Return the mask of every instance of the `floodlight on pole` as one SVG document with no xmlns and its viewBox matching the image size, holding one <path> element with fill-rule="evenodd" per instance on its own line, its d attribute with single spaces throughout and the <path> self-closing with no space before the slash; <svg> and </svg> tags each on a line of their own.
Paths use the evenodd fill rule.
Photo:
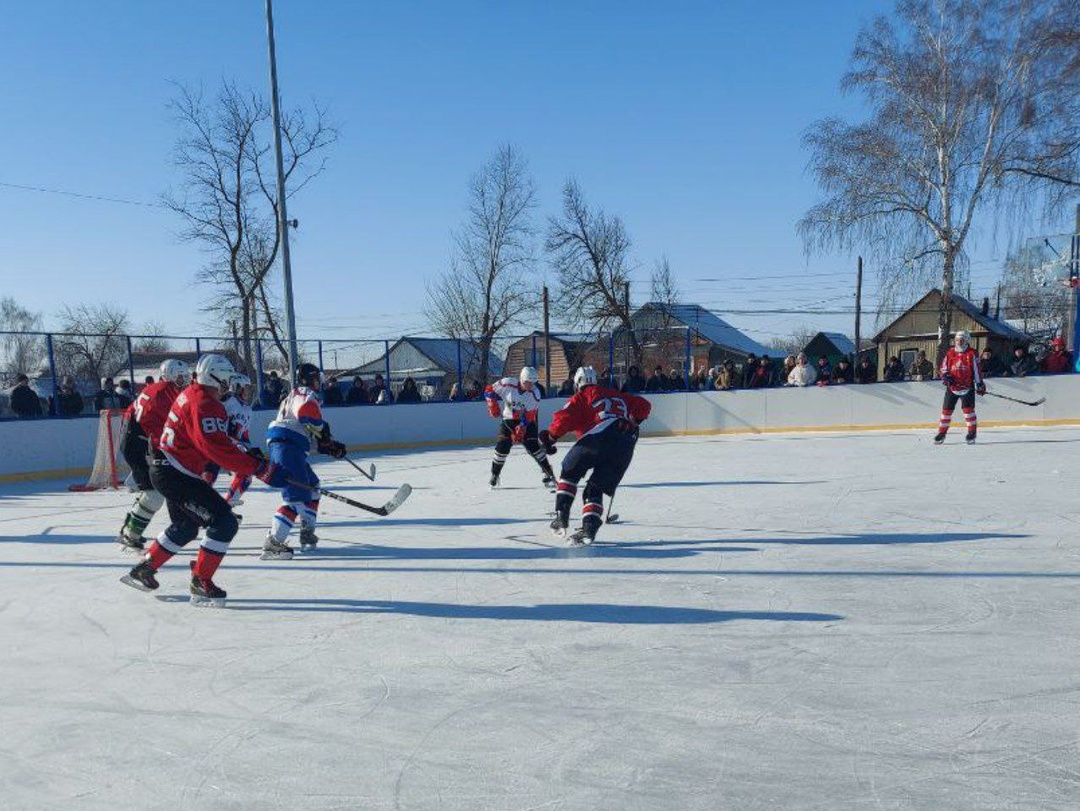
<svg viewBox="0 0 1080 811">
<path fill-rule="evenodd" d="M 281 243 L 282 270 L 286 316 L 286 324 L 288 355 L 288 377 L 295 386 L 295 371 L 299 365 L 289 246 L 289 223 L 286 207 L 285 180 L 283 164 L 274 30 L 272 6 L 272 0 L 266 0 L 266 13 L 271 91 L 271 102 L 277 177 L 277 228 Z"/>
</svg>

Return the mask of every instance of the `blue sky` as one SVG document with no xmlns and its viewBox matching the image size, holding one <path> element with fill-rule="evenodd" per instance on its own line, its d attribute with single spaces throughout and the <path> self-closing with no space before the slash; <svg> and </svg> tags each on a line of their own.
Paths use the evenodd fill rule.
<svg viewBox="0 0 1080 811">
<path fill-rule="evenodd" d="M 464 218 L 467 179 L 504 143 L 512 143 L 527 157 L 539 190 L 539 221 L 557 212 L 564 180 L 575 177 L 589 202 L 623 218 L 634 244 L 635 300 L 645 301 L 652 264 L 666 254 L 686 299 L 718 311 L 852 303 L 853 256 L 804 257 L 794 224 L 816 197 L 799 139 L 813 120 L 830 114 L 858 116 L 857 104 L 837 92 L 858 27 L 892 4 L 878 0 L 807 2 L 364 2 L 277 0 L 275 6 L 280 83 L 285 107 L 318 100 L 342 128 L 325 173 L 290 203 L 290 215 L 302 221 L 292 249 L 300 337 L 387 337 L 428 331 L 421 311 L 425 286 L 448 262 L 451 232 Z M 166 108 L 178 82 L 213 90 L 223 77 L 261 91 L 268 85 L 263 0 L 41 2 L 6 4 L 0 26 L 0 71 L 3 75 L 0 182 L 152 203 L 180 178 L 170 161 L 177 130 Z M 212 326 L 201 308 L 210 293 L 191 282 L 204 258 L 196 247 L 177 240 L 178 219 L 163 208 L 84 199 L 0 186 L 0 292 L 45 315 L 48 326 L 61 304 L 110 300 L 128 307 L 136 324 L 157 321 L 174 333 L 207 333 Z M 730 315 L 728 319 L 760 342 L 800 325 L 852 332 L 852 317 Z M 976 292 L 996 281 L 998 266 L 984 262 L 973 269 Z"/>
</svg>

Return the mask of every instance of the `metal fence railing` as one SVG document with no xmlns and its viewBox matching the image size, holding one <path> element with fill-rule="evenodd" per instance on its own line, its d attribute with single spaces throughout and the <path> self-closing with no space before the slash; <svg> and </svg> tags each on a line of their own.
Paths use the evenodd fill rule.
<svg viewBox="0 0 1080 811">
<path fill-rule="evenodd" d="M 695 329 L 680 325 L 630 331 L 619 329 L 601 334 L 541 333 L 501 337 L 486 349 L 476 340 L 408 336 L 393 340 L 306 339 L 297 342 L 301 362 L 315 363 L 323 372 L 323 401 L 329 407 L 459 401 L 482 398 L 484 387 L 502 375 L 516 376 L 524 365 L 536 367 L 546 396 L 572 393 L 572 377 L 577 366 L 592 365 L 605 384 L 629 390 L 654 392 L 784 385 L 783 354 L 776 351 L 762 374 L 747 375 L 747 347 L 728 347 Z M 185 336 L 110 335 L 33 332 L 0 332 L 0 419 L 36 415 L 23 413 L 19 405 L 32 407 L 34 398 L 18 392 L 13 405 L 12 394 L 18 374 L 26 374 L 42 417 L 88 416 L 136 393 L 156 375 L 162 360 L 179 357 L 193 367 L 201 355 L 212 352 L 226 354 L 240 371 L 250 376 L 256 391 L 255 408 L 275 409 L 290 380 L 282 347 L 272 340 Z"/>
</svg>

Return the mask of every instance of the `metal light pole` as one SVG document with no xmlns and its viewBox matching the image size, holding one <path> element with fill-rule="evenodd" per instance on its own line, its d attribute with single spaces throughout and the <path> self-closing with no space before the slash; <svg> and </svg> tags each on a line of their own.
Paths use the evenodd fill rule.
<svg viewBox="0 0 1080 811">
<path fill-rule="evenodd" d="M 266 11 L 271 93 L 271 101 L 277 174 L 278 222 L 277 227 L 280 234 L 287 336 L 288 340 L 288 377 L 294 386 L 296 383 L 296 370 L 299 362 L 296 331 L 289 244 L 288 221 L 286 207 L 285 180 L 282 151 L 276 59 L 272 4 L 272 0 L 266 0 Z"/>
</svg>

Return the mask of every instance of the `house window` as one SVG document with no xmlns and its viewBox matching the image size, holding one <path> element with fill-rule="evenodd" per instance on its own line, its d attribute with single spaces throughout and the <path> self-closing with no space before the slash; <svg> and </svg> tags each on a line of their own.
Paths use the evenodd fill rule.
<svg viewBox="0 0 1080 811">
<path fill-rule="evenodd" d="M 900 351 L 899 358 L 905 373 L 911 366 L 914 363 L 917 356 L 917 349 L 906 349 Z"/>
</svg>

